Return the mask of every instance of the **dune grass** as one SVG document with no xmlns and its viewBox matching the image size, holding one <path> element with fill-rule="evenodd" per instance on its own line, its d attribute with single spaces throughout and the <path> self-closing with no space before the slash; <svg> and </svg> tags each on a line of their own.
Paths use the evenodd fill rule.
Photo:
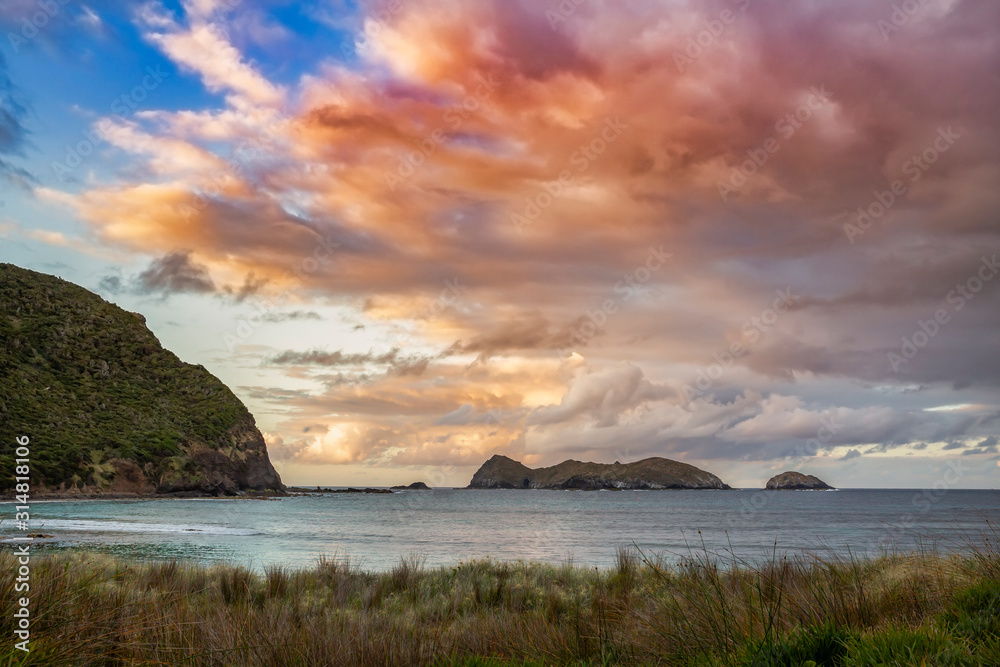
<svg viewBox="0 0 1000 667">
<path fill-rule="evenodd" d="M 368 573 L 346 559 L 323 558 L 311 569 L 293 569 L 273 564 L 260 575 L 240 566 L 202 566 L 178 561 L 135 562 L 87 552 L 68 552 L 32 558 L 30 655 L 13 648 L 14 557 L 0 552 L 0 634 L 8 638 L 0 648 L 0 664 L 75 665 L 430 665 L 479 666 L 565 664 L 584 665 L 800 666 L 805 665 L 1000 665 L 1000 556 L 993 529 L 990 536 L 956 554 L 886 554 L 873 559 L 774 557 L 763 563 L 744 563 L 703 553 L 672 566 L 630 547 L 619 548 L 616 565 L 608 570 L 518 562 L 476 561 L 428 569 L 418 557 L 404 558 L 388 572 Z"/>
</svg>

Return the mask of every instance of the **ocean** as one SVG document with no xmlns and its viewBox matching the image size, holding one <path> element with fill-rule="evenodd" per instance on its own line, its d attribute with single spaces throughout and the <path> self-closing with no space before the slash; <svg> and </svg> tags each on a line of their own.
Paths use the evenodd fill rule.
<svg viewBox="0 0 1000 667">
<path fill-rule="evenodd" d="M 601 567 L 612 566 L 617 547 L 629 544 L 673 562 L 707 551 L 752 562 L 777 554 L 874 555 L 880 550 L 961 549 L 1000 523 L 1000 494 L 996 491 L 955 490 L 719 491 L 524 491 L 436 489 L 385 494 L 323 494 L 267 500 L 227 499 L 180 499 L 32 502 L 30 531 L 54 536 L 35 543 L 34 552 L 83 547 L 127 557 L 189 559 L 205 563 L 220 562 L 240 563 L 259 570 L 269 565 L 310 566 L 322 555 L 351 561 L 369 570 L 387 570 L 404 557 L 419 557 L 430 567 L 475 559 L 527 560 Z M 0 540 L 24 534 L 13 525 L 14 503 L 1 504 Z"/>
</svg>

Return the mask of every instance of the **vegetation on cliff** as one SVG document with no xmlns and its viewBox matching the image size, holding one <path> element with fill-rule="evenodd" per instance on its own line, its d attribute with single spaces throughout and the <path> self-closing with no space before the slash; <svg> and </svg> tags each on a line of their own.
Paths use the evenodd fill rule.
<svg viewBox="0 0 1000 667">
<path fill-rule="evenodd" d="M 140 315 L 123 310 L 83 288 L 60 279 L 7 264 L 0 264 L 0 491 L 13 486 L 13 452 L 17 435 L 31 438 L 32 485 L 39 491 L 84 493 L 103 492 L 145 493 L 160 492 L 234 493 L 244 490 L 281 489 L 281 481 L 268 459 L 266 447 L 250 413 L 228 387 L 202 367 L 181 362 L 173 353 L 163 349 Z"/>
<path fill-rule="evenodd" d="M 532 469 L 506 456 L 494 455 L 474 475 L 468 488 L 518 489 L 730 489 L 717 476 L 689 464 L 658 457 L 653 457 L 626 464 L 603 464 L 568 460 L 551 467 Z"/>
</svg>

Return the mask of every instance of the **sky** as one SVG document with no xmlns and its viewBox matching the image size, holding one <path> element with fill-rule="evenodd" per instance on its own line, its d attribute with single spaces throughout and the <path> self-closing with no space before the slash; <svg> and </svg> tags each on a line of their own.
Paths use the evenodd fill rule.
<svg viewBox="0 0 1000 667">
<path fill-rule="evenodd" d="M 5 0 L 0 12 L 0 261 L 60 276 L 144 316 L 163 346 L 223 379 L 252 411 L 285 484 L 382 485 L 413 482 L 464 487 L 483 460 L 500 453 L 536 467 L 571 459 L 612 463 L 660 455 L 706 468 L 734 487 L 759 487 L 777 472 L 800 469 L 839 487 L 996 488 L 1000 468 L 1000 124 L 1000 4 L 978 0 L 797 0 L 494 0 L 81 2 L 65 0 Z"/>
</svg>

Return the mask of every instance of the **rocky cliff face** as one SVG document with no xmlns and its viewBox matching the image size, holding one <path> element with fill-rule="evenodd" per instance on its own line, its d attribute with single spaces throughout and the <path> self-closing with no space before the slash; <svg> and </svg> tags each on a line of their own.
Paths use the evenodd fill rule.
<svg viewBox="0 0 1000 667">
<path fill-rule="evenodd" d="M 691 465 L 658 457 L 654 457 L 627 464 L 601 464 L 569 460 L 547 468 L 531 469 L 517 461 L 501 455 L 495 455 L 476 472 L 468 488 L 503 489 L 724 489 L 731 488 L 714 475 Z"/>
<path fill-rule="evenodd" d="M 226 386 L 202 367 L 184 363 L 161 346 L 140 315 L 124 311 L 82 288 L 55 277 L 0 263 L 0 491 L 11 489 L 15 436 L 31 438 L 32 486 L 37 494 L 125 494 L 182 493 L 214 495 L 284 489 L 251 414 Z"/>
<path fill-rule="evenodd" d="M 195 465 L 161 475 L 155 489 L 157 493 L 181 493 L 192 492 L 216 495 L 233 495 L 243 491 L 284 490 L 283 486 L 269 459 L 265 443 L 252 417 L 247 413 L 246 417 L 229 429 L 222 438 L 214 442 L 216 448 L 196 442 L 188 443 L 181 448 Z"/>
<path fill-rule="evenodd" d="M 829 490 L 835 488 L 830 486 L 815 476 L 805 474 L 794 471 L 787 471 L 773 477 L 766 482 L 766 489 L 771 490 Z"/>
<path fill-rule="evenodd" d="M 534 476 L 534 471 L 521 463 L 502 455 L 494 455 L 477 470 L 470 483 L 469 488 L 532 488 L 530 484 Z"/>
</svg>

